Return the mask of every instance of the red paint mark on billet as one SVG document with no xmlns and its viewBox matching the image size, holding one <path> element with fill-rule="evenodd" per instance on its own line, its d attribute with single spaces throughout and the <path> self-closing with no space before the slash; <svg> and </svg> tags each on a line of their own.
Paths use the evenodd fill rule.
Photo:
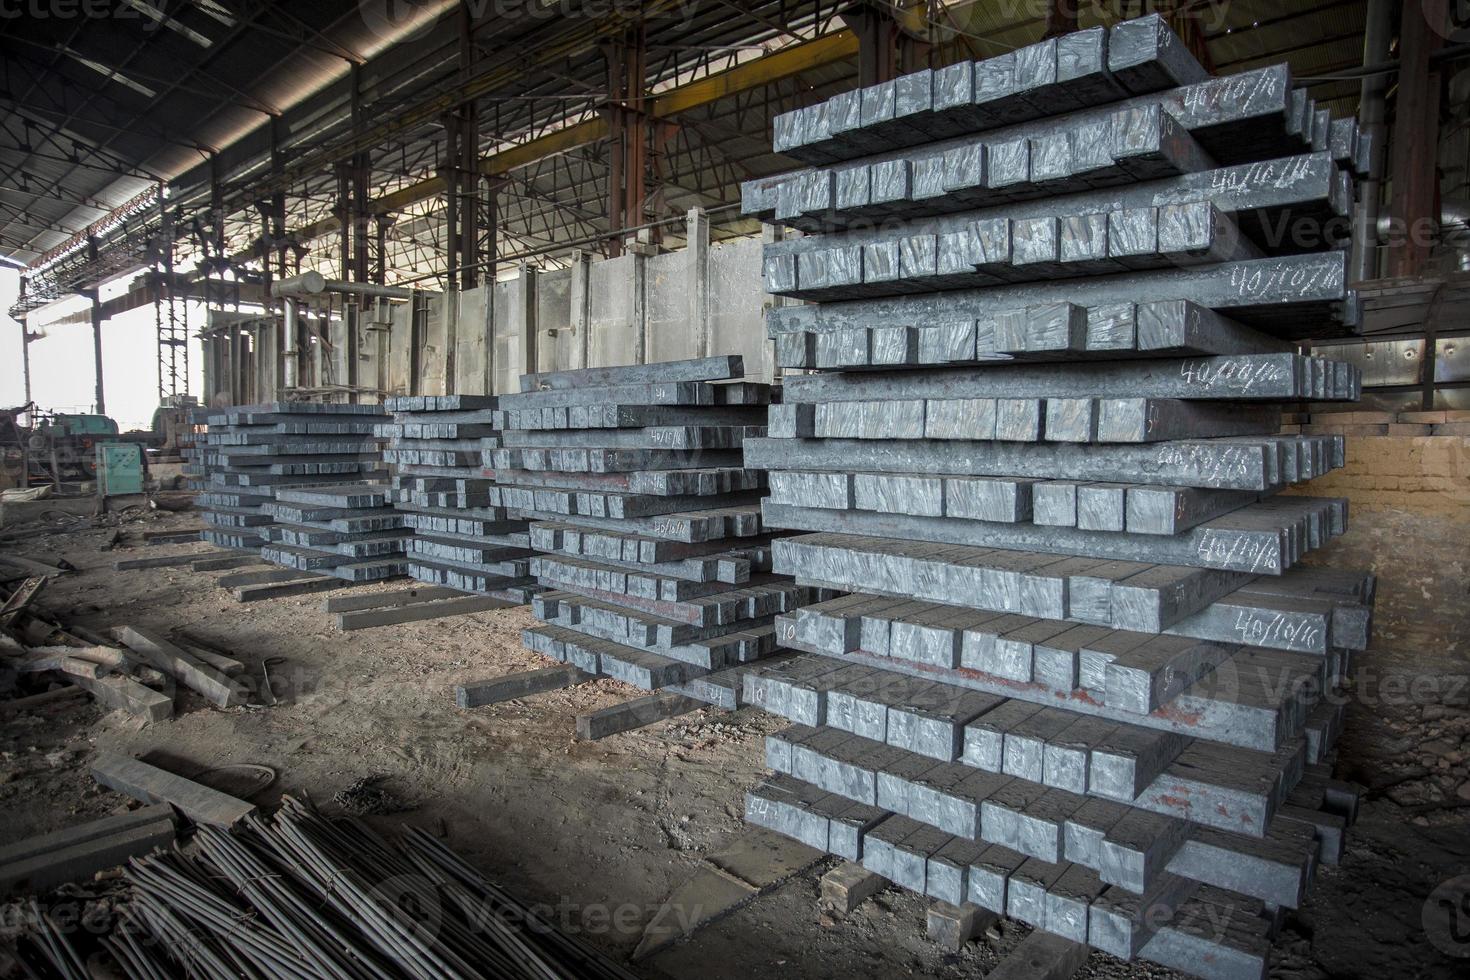
<svg viewBox="0 0 1470 980">
<path fill-rule="evenodd" d="M 1186 712 L 1172 706 L 1162 706 L 1154 711 L 1150 716 L 1191 727 L 1197 727 L 1201 724 L 1203 717 L 1203 712 Z"/>
</svg>

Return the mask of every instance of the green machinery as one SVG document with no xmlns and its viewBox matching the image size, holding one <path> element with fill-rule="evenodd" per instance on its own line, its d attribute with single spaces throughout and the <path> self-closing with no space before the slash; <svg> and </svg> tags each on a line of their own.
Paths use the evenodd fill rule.
<svg viewBox="0 0 1470 980">
<path fill-rule="evenodd" d="M 143 493 L 146 470 L 143 443 L 120 436 L 116 423 L 108 416 L 93 414 L 41 412 L 28 405 L 0 414 L 0 446 L 5 452 L 7 482 L 24 486 L 51 483 L 59 492 L 64 484 L 97 481 L 101 492 L 108 496 Z M 23 430 L 14 420 L 22 411 L 33 415 L 33 426 Z"/>
<path fill-rule="evenodd" d="M 121 442 L 101 442 L 96 444 L 95 470 L 100 493 L 105 496 L 113 496 L 129 494 L 141 494 L 144 489 L 145 468 L 143 454 L 143 446 L 137 443 Z"/>
</svg>

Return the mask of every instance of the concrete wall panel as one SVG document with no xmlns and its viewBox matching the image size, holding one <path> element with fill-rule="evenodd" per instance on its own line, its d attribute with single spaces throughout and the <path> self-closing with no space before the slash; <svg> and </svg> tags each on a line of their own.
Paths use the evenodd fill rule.
<svg viewBox="0 0 1470 980">
<path fill-rule="evenodd" d="M 487 343 L 489 326 L 487 304 L 491 287 L 483 285 L 460 294 L 457 333 L 455 368 L 456 394 L 485 394 L 488 386 L 490 365 L 489 358 L 491 351 Z"/>
<path fill-rule="evenodd" d="M 578 338 L 573 332 L 571 300 L 573 269 L 538 272 L 536 280 L 537 372 L 568 370 L 576 365 Z"/>
<path fill-rule="evenodd" d="M 743 356 L 747 378 L 769 382 L 773 379 L 773 359 L 765 329 L 765 305 L 772 298 L 762 290 L 761 258 L 762 244 L 759 239 L 751 238 L 711 244 L 709 258 L 708 300 L 711 355 L 739 353 Z"/>
<path fill-rule="evenodd" d="M 629 254 L 591 264 L 589 288 L 589 366 L 598 367 L 640 363 L 643 346 L 643 291 L 642 256 Z"/>
<path fill-rule="evenodd" d="M 649 362 L 681 360 L 700 356 L 700 326 L 691 322 L 692 276 L 688 249 L 647 257 L 645 291 L 647 317 L 647 349 Z"/>
</svg>

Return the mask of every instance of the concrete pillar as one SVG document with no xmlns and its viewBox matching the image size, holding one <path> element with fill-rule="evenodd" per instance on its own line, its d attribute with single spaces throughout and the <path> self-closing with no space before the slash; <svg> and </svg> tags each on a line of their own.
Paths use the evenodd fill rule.
<svg viewBox="0 0 1470 980">
<path fill-rule="evenodd" d="M 686 224 L 686 256 L 688 263 L 689 328 L 698 338 L 696 349 L 702 358 L 713 355 L 708 296 L 710 228 L 706 212 L 701 207 L 688 210 Z"/>
<path fill-rule="evenodd" d="M 521 324 L 522 349 L 523 357 L 521 373 L 535 373 L 537 369 L 538 328 L 537 305 L 537 267 L 522 262 L 518 271 L 518 288 L 516 296 L 516 314 Z"/>
<path fill-rule="evenodd" d="M 569 290 L 570 308 L 570 327 L 574 338 L 569 368 L 580 369 L 588 366 L 590 346 L 590 280 L 592 255 L 584 251 L 578 251 L 573 254 L 571 262 L 571 278 Z"/>
<path fill-rule="evenodd" d="M 632 317 L 635 330 L 635 347 L 633 363 L 644 364 L 649 362 L 647 313 L 646 304 L 646 273 L 647 255 L 641 251 L 631 254 L 633 278 L 632 287 Z"/>
<path fill-rule="evenodd" d="M 444 294 L 445 340 L 444 361 L 445 383 L 444 381 L 445 394 L 457 394 L 457 381 L 456 383 L 459 315 L 462 295 L 462 291 L 449 291 Z"/>
</svg>

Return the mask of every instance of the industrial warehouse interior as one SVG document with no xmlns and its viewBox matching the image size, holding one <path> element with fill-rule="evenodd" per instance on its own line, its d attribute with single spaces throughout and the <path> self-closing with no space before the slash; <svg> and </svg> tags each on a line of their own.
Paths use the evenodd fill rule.
<svg viewBox="0 0 1470 980">
<path fill-rule="evenodd" d="M 0 0 L 0 475 L 0 978 L 290 978 L 294 980 L 938 977 L 1007 980 L 1434 980 L 1470 976 L 1470 14 L 1454 0 Z"/>
</svg>

